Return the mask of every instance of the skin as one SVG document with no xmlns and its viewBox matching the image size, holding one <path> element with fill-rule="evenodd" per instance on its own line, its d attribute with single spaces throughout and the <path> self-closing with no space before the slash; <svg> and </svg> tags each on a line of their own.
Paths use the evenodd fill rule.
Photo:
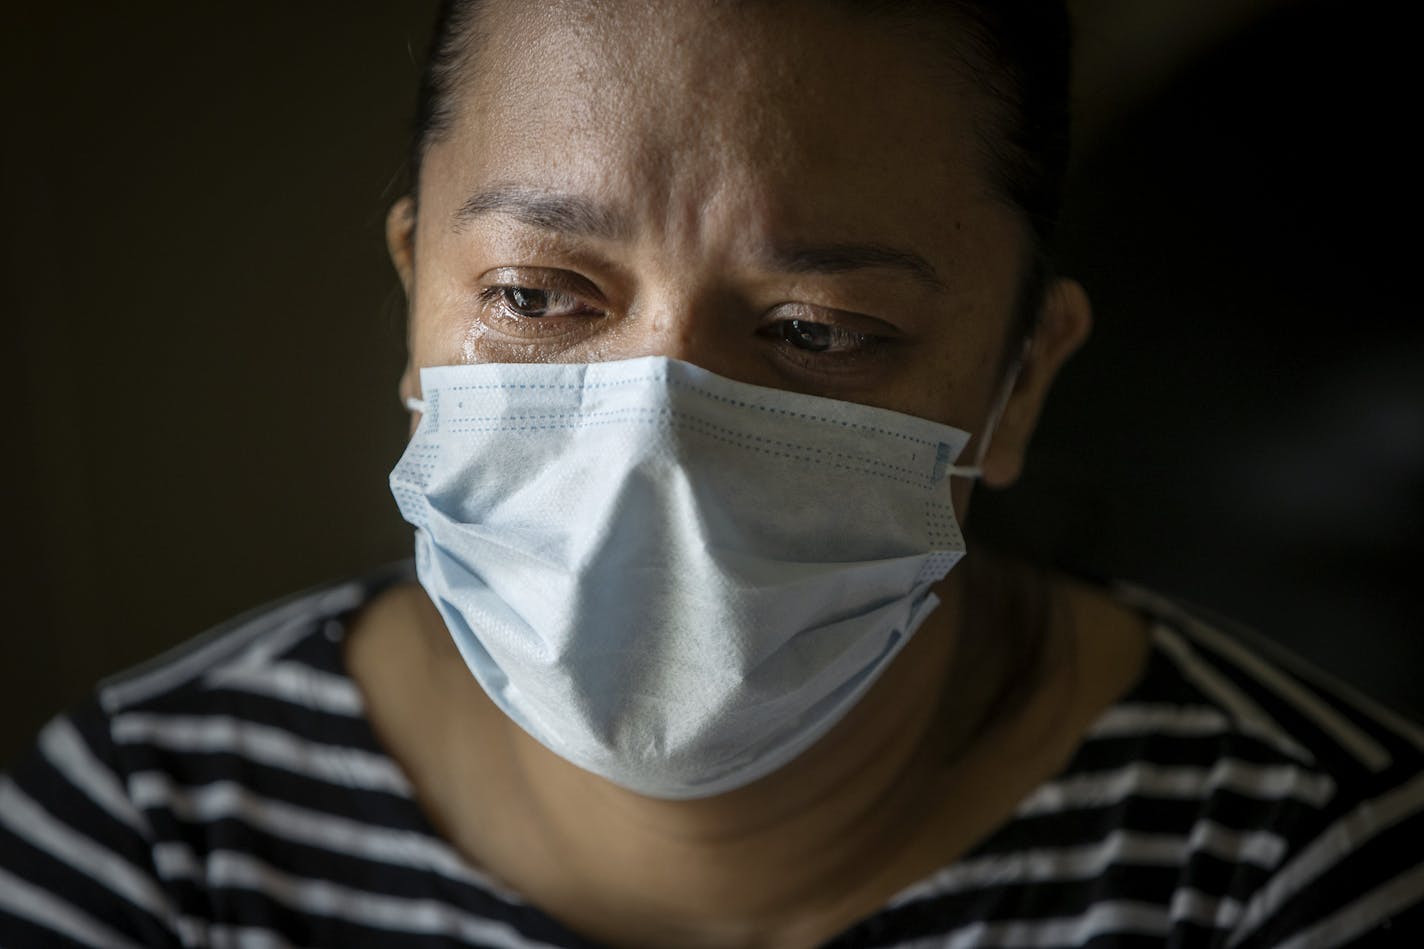
<svg viewBox="0 0 1424 949">
<path fill-rule="evenodd" d="M 732 379 L 873 405 L 944 422 L 979 435 L 1005 380 L 1001 369 L 1027 235 L 1017 213 L 990 191 L 974 136 L 985 105 L 961 84 L 945 82 L 944 53 L 918 30 L 797 5 L 604 2 L 562 5 L 492 3 L 485 14 L 479 67 L 464 78 L 452 127 L 428 152 L 417 201 L 400 200 L 388 217 L 388 242 L 410 302 L 410 357 L 401 396 L 417 396 L 419 367 L 485 361 L 599 361 L 657 354 L 688 360 Z M 962 853 L 1008 818 L 1016 802 L 1065 763 L 1096 716 L 1135 680 L 1143 653 L 1142 621 L 1095 592 L 1054 580 L 1052 624 L 1039 672 L 1012 707 L 984 715 L 1013 663 L 996 631 L 962 629 L 963 571 L 952 571 L 937 591 L 944 602 L 856 707 L 815 747 L 769 777 L 715 798 L 671 803 L 639 796 L 568 764 L 537 744 L 495 709 L 466 670 L 431 603 L 416 586 L 396 588 L 365 609 L 348 638 L 347 658 L 380 739 L 407 772 L 431 821 L 466 857 L 578 931 L 616 946 L 810 946 L 822 942 Z M 1090 311 L 1081 287 L 1065 280 L 1052 287 L 982 464 L 989 486 L 1013 482 L 1055 372 L 1089 333 Z M 867 244 L 923 259 L 929 271 L 882 264 L 821 273 L 788 266 L 788 251 Z M 593 234 L 550 226 L 549 197 L 591 212 Z M 806 331 L 831 348 L 812 352 L 785 340 L 789 319 L 821 324 Z M 956 510 L 967 511 L 969 483 L 955 484 Z"/>
</svg>

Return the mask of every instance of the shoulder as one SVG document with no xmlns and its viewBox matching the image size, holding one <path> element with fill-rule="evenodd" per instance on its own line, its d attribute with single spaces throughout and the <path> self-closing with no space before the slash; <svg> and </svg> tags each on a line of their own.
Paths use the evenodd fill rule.
<svg viewBox="0 0 1424 949">
<path fill-rule="evenodd" d="M 1424 728 L 1368 698 L 1246 628 L 1139 590 L 1126 589 L 1123 596 L 1155 615 L 1153 667 L 1131 694 L 1106 714 L 1093 735 L 1102 751 L 1120 735 L 1143 771 L 1137 782 L 1140 794 L 1170 794 L 1170 769 L 1191 769 L 1190 796 L 1199 811 L 1195 828 L 1234 830 L 1238 842 L 1235 860 L 1260 868 L 1260 880 L 1233 893 L 1235 904 L 1217 914 L 1231 917 L 1232 946 L 1337 945 L 1390 926 L 1424 926 Z"/>
<path fill-rule="evenodd" d="M 275 706 L 300 694 L 304 703 L 350 715 L 358 699 L 316 661 L 308 639 L 363 598 L 360 585 L 344 584 L 301 595 L 249 614 L 101 686 L 87 703 L 45 725 L 28 757 L 0 779 L 0 930 L 7 944 L 46 944 L 61 937 L 90 945 L 166 944 L 185 937 L 180 901 L 160 882 L 178 852 L 158 845 L 164 823 L 210 794 L 223 768 L 213 760 L 224 750 L 229 761 L 291 754 L 294 735 L 259 731 L 277 716 Z M 309 661 L 291 659 L 305 650 Z"/>
<path fill-rule="evenodd" d="M 239 618 L 144 666 L 103 683 L 88 703 L 46 725 L 29 756 L 0 778 L 0 943 L 10 946 L 69 944 L 116 946 L 199 944 L 253 940 L 267 944 L 373 944 L 395 932 L 441 943 L 454 934 L 492 933 L 490 945 L 517 945 L 520 933 L 501 922 L 528 915 L 512 897 L 465 865 L 425 822 L 400 768 L 380 749 L 365 717 L 362 696 L 343 668 L 341 642 L 348 619 L 382 589 L 409 576 L 407 566 L 307 592 Z"/>
<path fill-rule="evenodd" d="M 1138 681 L 1096 719 L 1069 764 L 1022 800 L 1011 819 L 963 858 L 898 897 L 879 921 L 882 931 L 944 934 L 948 942 L 971 935 L 980 944 L 1092 944 L 1116 940 L 1237 947 L 1314 947 L 1364 943 L 1387 945 L 1424 927 L 1424 730 L 1245 631 L 1141 591 L 1128 590 L 1122 598 L 1151 618 L 1150 649 Z"/>
<path fill-rule="evenodd" d="M 94 712 L 100 715 L 128 776 L 129 791 L 142 806 L 168 796 L 162 785 L 210 784 L 219 780 L 271 783 L 283 778 L 286 789 L 300 786 L 284 780 L 291 776 L 404 793 L 404 785 L 393 765 L 376 751 L 366 727 L 362 696 L 343 668 L 341 644 L 346 622 L 401 571 L 396 567 L 371 576 L 307 591 L 241 616 L 144 665 L 102 683 L 96 692 Z"/>
<path fill-rule="evenodd" d="M 368 586 L 358 580 L 315 588 L 254 609 L 216 627 L 144 663 L 101 682 L 95 696 L 99 710 L 112 716 L 179 703 L 201 701 L 206 693 L 221 692 L 224 685 L 242 683 L 270 693 L 279 693 L 291 682 L 279 676 L 264 680 L 258 674 L 300 667 L 309 672 L 332 671 L 328 651 L 312 638 L 325 632 L 332 639 L 332 626 L 364 604 L 370 596 Z"/>
<path fill-rule="evenodd" d="M 1226 762 L 1236 753 L 1265 765 L 1296 768 L 1315 779 L 1322 805 L 1338 807 L 1355 796 L 1419 778 L 1424 761 L 1424 727 L 1376 702 L 1249 629 L 1142 591 L 1126 589 L 1123 596 L 1153 615 L 1151 664 L 1135 688 L 1104 715 L 1094 734 L 1104 735 L 1141 717 L 1143 738 L 1163 740 L 1174 732 L 1201 732 Z"/>
</svg>

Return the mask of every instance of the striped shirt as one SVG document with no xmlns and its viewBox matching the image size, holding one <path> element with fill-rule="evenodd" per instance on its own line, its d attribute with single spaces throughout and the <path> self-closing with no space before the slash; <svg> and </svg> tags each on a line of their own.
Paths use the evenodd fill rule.
<svg viewBox="0 0 1424 949">
<path fill-rule="evenodd" d="M 0 946 L 419 946 L 560 947 L 593 945 L 465 861 L 425 818 L 403 773 L 377 742 L 343 662 L 341 642 L 349 616 L 381 588 L 410 574 L 406 565 L 381 575 L 308 593 L 237 621 L 160 660 L 101 686 L 91 703 L 48 724 L 27 759 L 0 780 Z M 1130 691 L 1102 714 L 1069 764 L 1024 799 L 1008 822 L 964 856 L 900 894 L 829 944 L 837 949 L 878 946 L 1214 946 L 1242 949 L 1359 945 L 1424 946 L 1424 731 L 1253 643 L 1144 593 L 1122 594 L 1155 617 L 1146 671 Z"/>
</svg>

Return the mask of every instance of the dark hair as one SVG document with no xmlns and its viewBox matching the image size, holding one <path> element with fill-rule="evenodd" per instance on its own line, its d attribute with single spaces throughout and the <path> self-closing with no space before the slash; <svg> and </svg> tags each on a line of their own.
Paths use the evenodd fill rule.
<svg viewBox="0 0 1424 949">
<path fill-rule="evenodd" d="M 858 10 L 910 19 L 949 18 L 970 28 L 953 34 L 954 60 L 994 106 L 979 134 L 991 183 L 1001 197 L 1025 216 L 1031 238 L 1017 309 L 1015 332 L 1008 337 L 1009 356 L 1032 329 L 1051 275 L 1049 251 L 1060 208 L 1069 147 L 1069 104 L 1070 28 L 1063 0 L 850 0 Z M 419 89 L 409 161 L 411 194 L 416 195 L 424 154 L 449 127 L 453 116 L 453 90 L 478 39 L 475 35 L 481 0 L 441 0 Z"/>
<path fill-rule="evenodd" d="M 933 0 L 920 8 L 948 12 L 971 26 L 957 47 L 973 81 L 995 105 L 979 133 L 988 175 L 999 195 L 1024 215 L 1031 236 L 1018 293 L 1015 317 L 1001 361 L 1005 363 L 1017 357 L 1021 343 L 1035 328 L 1044 296 L 1053 276 L 1050 251 L 1061 208 L 1070 147 L 1070 110 L 1071 28 L 1065 4 L 1058 0 Z"/>
</svg>

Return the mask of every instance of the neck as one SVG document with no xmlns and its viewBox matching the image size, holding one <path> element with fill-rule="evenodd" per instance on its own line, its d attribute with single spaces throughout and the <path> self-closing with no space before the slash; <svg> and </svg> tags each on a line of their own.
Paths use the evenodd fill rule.
<svg viewBox="0 0 1424 949">
<path fill-rule="evenodd" d="M 861 701 L 822 741 L 774 775 L 732 793 L 704 800 L 669 802 L 634 795 L 561 761 L 514 726 L 473 681 L 429 599 L 414 585 L 395 588 L 363 610 L 347 639 L 346 661 L 363 692 L 376 734 L 410 775 L 423 809 L 439 831 L 476 864 L 575 929 L 614 946 L 816 946 L 880 907 L 896 893 L 958 857 L 1011 816 L 1015 803 L 1068 762 L 1086 727 L 1138 677 L 1148 647 L 1143 618 L 1097 594 L 1071 585 L 1053 588 L 1045 639 L 1033 669 L 1012 663 L 1012 616 L 998 615 L 1025 592 L 971 579 L 961 566 L 938 591 L 943 602 Z M 973 589 L 974 628 L 960 626 L 965 586 Z M 1000 701 L 1003 684 L 1021 682 L 1010 701 Z"/>
<path fill-rule="evenodd" d="M 614 942 L 636 944 L 647 933 L 659 933 L 658 944 L 754 945 L 776 932 L 775 945 L 802 943 L 793 933 L 810 928 L 822 939 L 862 914 L 836 919 L 850 907 L 874 907 L 894 892 L 865 893 L 883 883 L 877 868 L 888 868 L 933 807 L 943 806 L 945 764 L 962 729 L 953 725 L 976 720 L 989 693 L 973 684 L 989 681 L 981 656 L 965 657 L 958 630 L 962 582 L 945 581 L 938 590 L 942 603 L 866 694 L 827 736 L 784 768 L 748 786 L 707 799 L 668 801 L 638 795 L 567 763 L 505 719 L 512 786 L 523 806 L 523 831 L 513 835 L 521 854 L 500 853 L 500 866 L 523 866 L 540 880 L 510 879 L 522 891 L 566 894 L 542 901 L 581 929 Z M 624 922 L 622 931 L 603 930 L 611 916 Z M 454 652 L 441 628 L 435 647 Z M 974 665 L 963 683 L 950 670 Z M 486 701 L 476 685 L 469 700 Z"/>
</svg>

